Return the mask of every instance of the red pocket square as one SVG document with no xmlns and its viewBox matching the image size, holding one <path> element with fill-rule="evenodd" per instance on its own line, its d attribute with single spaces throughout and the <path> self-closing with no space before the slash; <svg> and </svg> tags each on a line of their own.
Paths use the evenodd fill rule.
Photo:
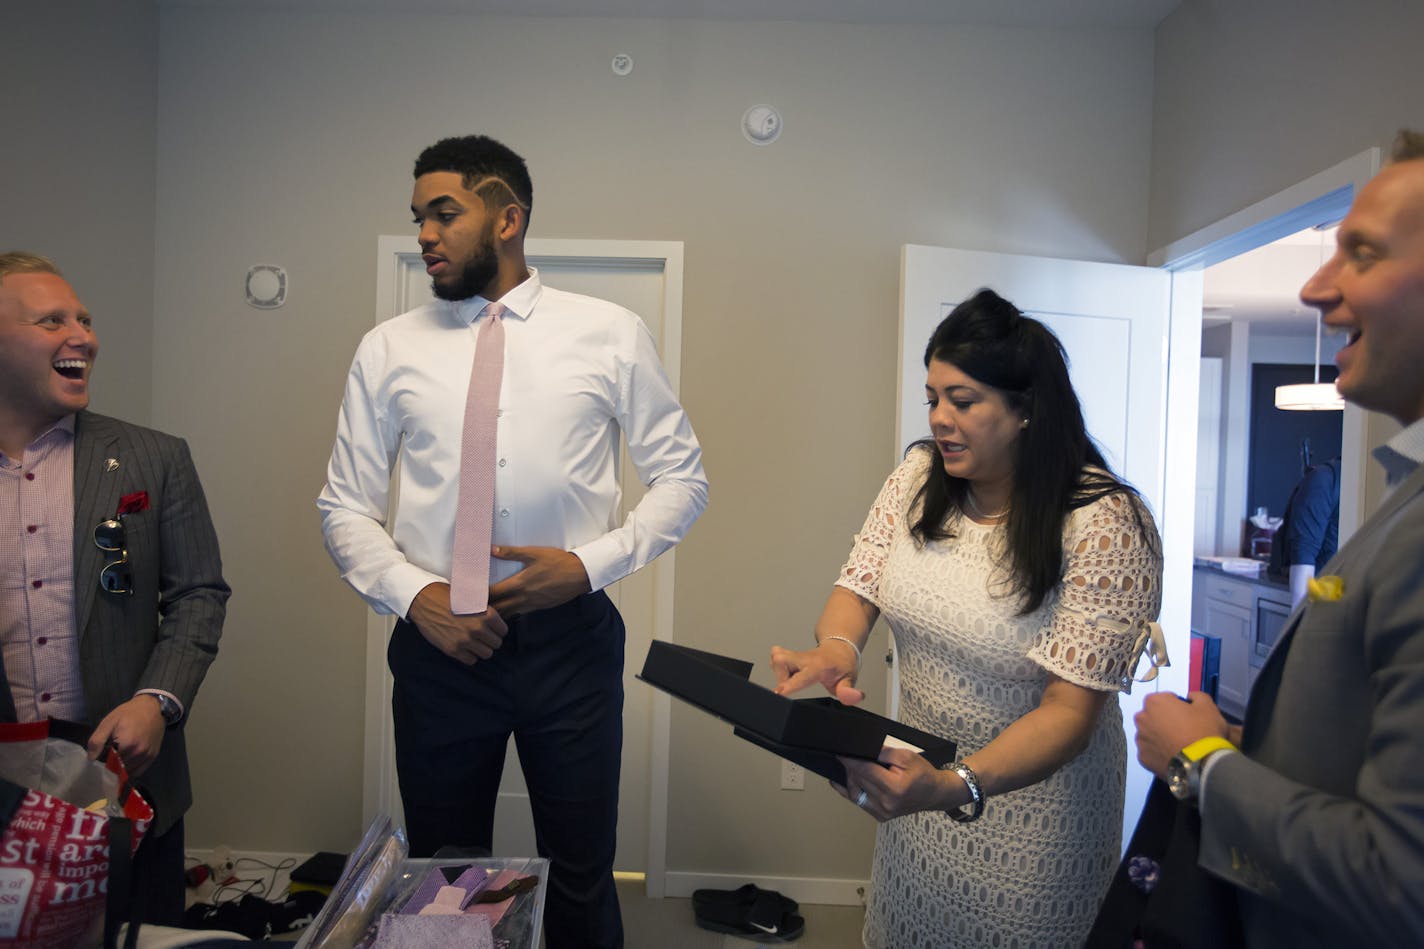
<svg viewBox="0 0 1424 949">
<path fill-rule="evenodd" d="M 149 507 L 149 497 L 147 491 L 140 491 L 122 496 L 119 502 L 117 514 L 122 515 L 146 511 Z"/>
</svg>

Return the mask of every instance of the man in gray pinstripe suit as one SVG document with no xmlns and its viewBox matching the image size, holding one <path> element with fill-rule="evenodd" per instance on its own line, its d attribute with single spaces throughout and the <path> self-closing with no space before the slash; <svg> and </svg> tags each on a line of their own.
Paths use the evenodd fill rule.
<svg viewBox="0 0 1424 949">
<path fill-rule="evenodd" d="M 1169 781 L 1175 794 L 1201 808 L 1199 866 L 1234 885 L 1246 944 L 1252 947 L 1424 946 L 1424 134 L 1402 132 L 1391 163 L 1361 189 L 1338 231 L 1336 252 L 1302 288 L 1301 301 L 1319 309 L 1324 325 L 1348 335 L 1337 357 L 1339 393 L 1357 405 L 1392 416 L 1404 429 L 1375 451 L 1392 489 L 1380 506 L 1326 565 L 1283 631 L 1251 691 L 1243 726 L 1229 726 L 1203 692 L 1184 702 L 1166 693 L 1149 696 L 1137 718 L 1139 761 Z"/>
<path fill-rule="evenodd" d="M 180 438 L 87 412 L 89 380 L 98 346 L 89 314 L 52 262 L 29 253 L 0 253 L 0 664 L 0 720 L 77 722 L 92 757 L 112 744 L 155 809 L 155 822 L 136 859 L 136 877 L 151 896 L 144 914 L 148 921 L 178 925 L 184 908 L 182 816 L 192 800 L 182 726 L 218 645 L 229 589 L 223 579 L 216 536 L 187 446 Z"/>
</svg>

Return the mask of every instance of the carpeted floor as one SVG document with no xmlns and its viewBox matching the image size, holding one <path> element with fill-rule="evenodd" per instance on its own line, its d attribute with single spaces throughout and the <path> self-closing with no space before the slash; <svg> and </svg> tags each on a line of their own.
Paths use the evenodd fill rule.
<svg viewBox="0 0 1424 949">
<path fill-rule="evenodd" d="M 865 912 L 860 906 L 839 906 L 801 905 L 801 914 L 806 922 L 803 936 L 792 943 L 769 943 L 707 931 L 696 927 L 690 899 L 683 898 L 647 899 L 640 882 L 619 882 L 618 887 L 624 922 L 626 949 L 757 949 L 761 947 L 795 946 L 804 949 L 862 949 L 861 930 Z"/>
<path fill-rule="evenodd" d="M 645 896 L 643 883 L 638 880 L 617 883 L 624 922 L 626 949 L 756 949 L 775 946 L 794 946 L 803 949 L 862 949 L 861 932 L 865 911 L 859 906 L 819 905 L 801 904 L 800 913 L 805 920 L 805 930 L 801 938 L 789 943 L 773 943 L 707 931 L 696 926 L 690 898 L 649 899 Z M 260 860 L 244 854 L 234 869 L 245 885 L 218 893 L 221 900 L 236 899 L 244 892 L 252 891 L 269 899 L 281 894 L 287 886 L 286 865 L 277 870 L 281 855 L 262 854 Z M 201 893 L 203 899 L 213 899 L 212 887 L 208 884 Z M 301 934 L 292 933 L 278 938 L 295 941 Z M 194 854 L 195 862 L 205 855 Z"/>
</svg>

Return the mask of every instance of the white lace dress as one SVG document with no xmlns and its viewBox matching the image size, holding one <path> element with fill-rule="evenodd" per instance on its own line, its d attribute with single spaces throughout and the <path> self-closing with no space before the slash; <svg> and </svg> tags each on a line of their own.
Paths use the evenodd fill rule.
<svg viewBox="0 0 1424 949">
<path fill-rule="evenodd" d="M 1140 621 L 1156 618 L 1160 601 L 1161 559 L 1145 544 L 1124 495 L 1113 495 L 1073 512 L 1064 530 L 1065 580 L 1037 612 L 1017 617 L 1015 598 L 992 594 L 1005 575 L 999 565 L 1004 531 L 957 517 L 951 526 L 957 537 L 920 546 L 909 533 L 910 505 L 931 460 L 918 449 L 887 479 L 837 583 L 877 604 L 894 633 L 901 693 L 899 718 L 909 724 L 956 740 L 960 757 L 969 756 L 1038 704 L 1051 671 L 1063 679 L 1094 689 L 1117 692 L 1129 687 L 1133 644 Z M 980 821 L 960 825 L 941 812 L 923 812 L 882 823 L 878 832 L 864 941 L 871 949 L 1011 949 L 1080 947 L 1119 859 L 1127 745 L 1119 705 L 1109 699 L 1087 750 L 1042 782 L 989 800 Z"/>
</svg>

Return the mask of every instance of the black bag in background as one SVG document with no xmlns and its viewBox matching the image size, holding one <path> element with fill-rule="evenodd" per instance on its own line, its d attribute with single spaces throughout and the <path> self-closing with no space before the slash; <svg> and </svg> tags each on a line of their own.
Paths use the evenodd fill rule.
<svg viewBox="0 0 1424 949">
<path fill-rule="evenodd" d="M 1234 887 L 1198 867 L 1201 818 L 1197 808 L 1177 801 L 1164 781 L 1153 780 L 1141 816 L 1085 944 L 1088 949 L 1131 949 L 1139 939 L 1145 949 L 1245 949 Z"/>
</svg>

